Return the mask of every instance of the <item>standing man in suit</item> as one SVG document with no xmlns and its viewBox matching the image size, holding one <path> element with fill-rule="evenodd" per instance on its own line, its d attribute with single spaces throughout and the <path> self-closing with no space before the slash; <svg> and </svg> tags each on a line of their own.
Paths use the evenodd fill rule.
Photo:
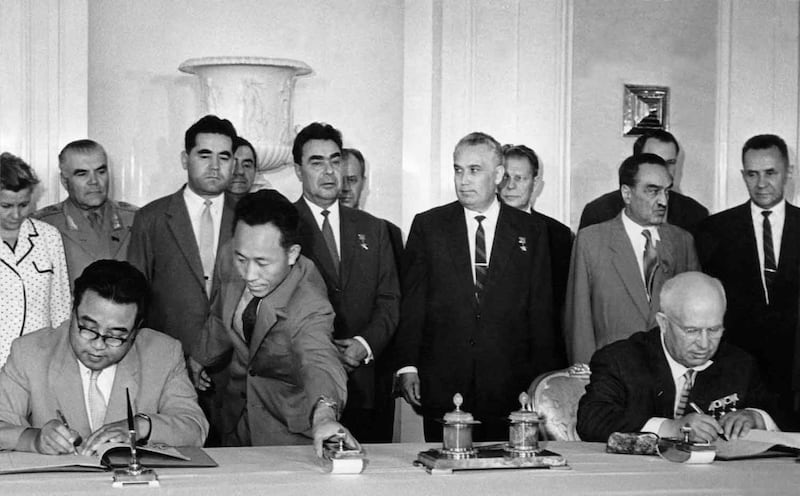
<svg viewBox="0 0 800 496">
<path fill-rule="evenodd" d="M 67 199 L 57 204 L 51 205 L 36 212 L 33 217 L 51 224 L 60 231 L 63 241 L 71 285 L 89 264 L 98 259 L 126 260 L 130 231 L 137 207 L 124 202 L 117 202 L 108 198 L 109 178 L 110 177 L 107 156 L 103 146 L 92 140 L 84 139 L 68 143 L 59 154 L 60 181 L 68 193 Z"/>
<path fill-rule="evenodd" d="M 675 137 L 667 131 L 661 130 L 654 130 L 640 136 L 633 145 L 633 155 L 638 155 L 642 153 L 650 153 L 661 157 L 667 164 L 670 175 L 673 179 L 677 178 L 680 147 Z M 666 221 L 691 232 L 699 223 L 709 215 L 708 210 L 697 201 L 672 189 L 669 196 Z M 587 204 L 582 212 L 579 229 L 615 218 L 624 205 L 619 189 L 605 194 Z M 673 186 L 677 189 L 677 183 Z"/>
<path fill-rule="evenodd" d="M 640 332 L 602 348 L 593 357 L 591 363 L 591 381 L 579 403 L 577 430 L 582 440 L 605 442 L 612 432 L 652 432 L 664 437 L 680 437 L 680 427 L 691 426 L 693 440 L 714 441 L 723 433 L 730 439 L 736 439 L 752 429 L 774 428 L 775 424 L 767 413 L 749 407 L 768 408 L 774 403 L 760 378 L 758 368 L 752 356 L 721 340 L 726 330 L 722 323 L 725 310 L 725 292 L 720 281 L 698 272 L 687 272 L 674 277 L 663 285 L 660 298 L 662 309 L 657 315 L 658 327 L 645 332 Z M 734 401 L 735 411 L 716 406 L 717 401 L 724 404 L 726 399 Z M 704 413 L 694 412 L 690 404 L 696 404 Z"/>
<path fill-rule="evenodd" d="M 727 292 L 729 304 L 725 317 L 726 339 L 753 354 L 764 373 L 767 386 L 779 395 L 779 409 L 775 416 L 783 429 L 800 429 L 800 409 L 797 402 L 800 389 L 800 356 L 798 349 L 798 272 L 800 268 L 800 209 L 785 201 L 784 192 L 790 168 L 786 143 L 779 137 L 774 135 L 758 135 L 747 140 L 742 149 L 743 176 L 750 198 L 748 202 L 711 216 L 698 227 L 697 249 L 704 272 L 720 279 Z"/>
<path fill-rule="evenodd" d="M 261 190 L 242 197 L 236 208 L 234 238 L 221 249 L 231 252 L 222 261 L 216 275 L 220 282 L 220 291 L 215 294 L 211 316 L 193 353 L 194 358 L 204 365 L 227 360 L 233 354 L 230 364 L 231 379 L 225 387 L 223 407 L 223 445 L 232 446 L 308 444 L 312 438 L 319 454 L 322 441 L 344 428 L 336 421 L 346 399 L 346 375 L 332 339 L 334 315 L 323 280 L 313 263 L 301 254 L 297 243 L 299 216 L 294 206 L 276 190 Z M 210 384 L 202 372 L 194 378 L 201 390 Z M 359 445 L 350 435 L 347 440 L 354 448 Z"/>
<path fill-rule="evenodd" d="M 0 373 L 0 449 L 55 454 L 73 453 L 77 444 L 82 455 L 93 455 L 109 442 L 128 442 L 126 389 L 136 408 L 135 424 L 137 439 L 176 446 L 201 446 L 208 431 L 208 423 L 197 403 L 197 396 L 187 374 L 184 356 L 179 342 L 163 334 L 140 326 L 147 306 L 149 288 L 142 274 L 126 261 L 101 260 L 90 264 L 76 280 L 72 319 L 55 329 L 46 328 L 19 338 L 13 343 L 10 356 Z M 57 412 L 63 412 L 63 419 L 56 418 Z"/>
<path fill-rule="evenodd" d="M 535 211 L 533 205 L 535 190 L 537 197 L 541 190 L 543 183 L 539 176 L 540 168 L 538 157 L 532 149 L 524 145 L 505 145 L 503 148 L 505 173 L 503 181 L 499 187 L 499 195 L 503 203 L 523 211 L 528 212 L 533 216 L 541 219 L 547 227 L 551 260 L 551 270 L 553 285 L 553 296 L 557 320 L 560 324 L 563 314 L 572 245 L 574 236 L 569 227 L 550 217 Z M 559 326 L 559 335 L 563 336 Z"/>
<path fill-rule="evenodd" d="M 129 260 L 143 272 L 151 285 L 152 301 L 145 318 L 146 325 L 178 339 L 187 353 L 192 350 L 209 315 L 214 266 L 219 262 L 221 252 L 217 249 L 231 238 L 233 223 L 233 200 L 224 195 L 231 173 L 233 152 L 232 147 L 236 132 L 231 122 L 213 115 L 206 115 L 186 130 L 181 162 L 187 173 L 187 184 L 174 193 L 151 202 L 137 212 L 131 232 Z M 200 396 L 201 404 L 212 422 L 212 427 L 217 425 L 213 393 L 209 392 Z M 213 444 L 218 441 L 213 436 L 208 442 Z"/>
<path fill-rule="evenodd" d="M 251 143 L 242 137 L 237 136 L 233 145 L 233 164 L 231 176 L 227 189 L 228 194 L 237 200 L 251 191 L 254 181 L 258 163 L 255 149 Z"/>
<path fill-rule="evenodd" d="M 454 184 L 458 201 L 418 214 L 413 221 L 405 251 L 401 321 L 396 341 L 398 372 L 401 391 L 407 402 L 422 409 L 426 441 L 442 439 L 442 426 L 435 421 L 453 409 L 453 395 L 460 392 L 464 398 L 464 408 L 482 422 L 475 430 L 475 440 L 500 440 L 508 437 L 507 414 L 520 406 L 517 399 L 538 374 L 563 366 L 555 357 L 555 340 L 550 263 L 546 229 L 543 221 L 499 202 L 495 194 L 504 174 L 502 146 L 488 134 L 473 132 L 461 139 L 454 149 Z"/>
<path fill-rule="evenodd" d="M 596 349 L 640 331 L 655 326 L 655 315 L 659 308 L 659 292 L 664 281 L 681 272 L 699 269 L 692 236 L 682 229 L 665 222 L 672 180 L 664 160 L 656 155 L 646 153 L 629 157 L 619 167 L 620 191 L 625 207 L 614 219 L 580 230 L 573 250 L 567 292 L 565 333 L 568 357 L 571 362 L 587 363 Z"/>
<path fill-rule="evenodd" d="M 348 402 L 341 421 L 363 442 L 391 442 L 391 433 L 381 419 L 389 398 L 376 396 L 380 392 L 384 397 L 389 393 L 376 387 L 376 364 L 395 332 L 399 318 L 399 287 L 395 262 L 385 222 L 365 212 L 340 205 L 338 201 L 341 185 L 342 147 L 341 133 L 330 125 L 314 122 L 300 131 L 294 141 L 293 150 L 296 174 L 302 185 L 303 195 L 295 204 L 300 216 L 300 244 L 304 253 L 316 264 L 326 283 L 330 300 L 336 314 L 334 335 L 341 361 L 348 373 Z"/>
</svg>

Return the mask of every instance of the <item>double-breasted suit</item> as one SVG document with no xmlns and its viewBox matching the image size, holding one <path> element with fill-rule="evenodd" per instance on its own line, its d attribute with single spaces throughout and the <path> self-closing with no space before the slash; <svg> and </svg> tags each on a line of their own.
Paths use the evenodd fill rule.
<svg viewBox="0 0 800 496">
<path fill-rule="evenodd" d="M 635 333 L 628 339 L 616 342 L 599 350 L 593 357 L 590 365 L 592 372 L 591 381 L 579 403 L 577 431 L 583 441 L 605 442 L 612 432 L 636 432 L 641 430 L 650 418 L 657 417 L 672 419 L 674 415 L 676 388 L 662 345 L 659 327 L 649 331 Z M 735 393 L 739 397 L 737 408 L 753 407 L 765 409 L 770 414 L 774 401 L 761 380 L 757 366 L 752 356 L 722 341 L 714 357 L 712 365 L 697 373 L 688 401 L 696 403 L 703 411 L 709 411 L 711 403 Z"/>
<path fill-rule="evenodd" d="M 750 204 L 745 203 L 711 216 L 699 226 L 696 238 L 698 253 L 704 272 L 721 280 L 727 295 L 727 310 L 725 316 L 725 339 L 754 355 L 765 376 L 765 381 L 770 389 L 780 394 L 780 406 L 782 410 L 775 418 L 782 428 L 800 429 L 800 421 L 794 408 L 794 391 L 800 391 L 800 343 L 797 329 L 800 268 L 800 209 L 787 202 L 778 263 L 773 285 L 771 302 L 767 303 L 761 276 L 762 269 L 758 254 Z"/>
<path fill-rule="evenodd" d="M 69 343 L 70 323 L 66 322 L 56 329 L 47 328 L 22 337 L 14 342 L 9 360 L 0 373 L 0 450 L 14 449 L 21 434 L 28 427 L 40 428 L 55 417 L 57 410 L 61 410 L 70 426 L 86 441 L 91 433 L 77 358 Z M 197 395 L 188 377 L 183 352 L 178 341 L 146 328 L 141 328 L 127 354 L 118 362 L 104 423 L 119 421 L 127 418 L 127 388 L 136 411 L 148 415 L 151 420 L 150 441 L 175 446 L 202 445 L 208 431 L 208 423 L 197 403 Z"/>
<path fill-rule="evenodd" d="M 230 380 L 223 393 L 222 440 L 225 445 L 282 445 L 311 443 L 311 414 L 318 399 L 323 397 L 343 407 L 347 397 L 345 373 L 332 340 L 334 314 L 326 295 L 325 285 L 313 262 L 301 255 L 284 280 L 260 302 L 252 336 L 249 344 L 245 341 L 241 326 L 241 315 L 236 323 L 236 311 L 246 290 L 246 283 L 234 268 L 231 255 L 215 271 L 221 288 L 214 296 L 211 315 L 192 354 L 205 367 L 225 360 L 231 351 Z M 232 251 L 230 243 L 222 249 Z"/>
<path fill-rule="evenodd" d="M 464 410 L 469 411 L 479 420 L 502 429 L 508 412 L 519 408 L 518 394 L 526 389 L 537 375 L 564 365 L 557 363 L 548 240 L 544 223 L 526 213 L 505 205 L 500 205 L 490 257 L 487 277 L 479 303 L 476 298 L 464 208 L 459 202 L 454 202 L 417 215 L 410 230 L 403 261 L 403 295 L 400 326 L 396 338 L 396 362 L 398 367 L 415 366 L 419 373 L 422 411 L 427 420 L 438 418 L 453 408 L 453 395 L 458 392 L 464 396 Z"/>
<path fill-rule="evenodd" d="M 682 229 L 668 224 L 658 225 L 660 241 L 657 245 L 659 265 L 653 281 L 652 296 L 648 298 L 642 272 L 636 259 L 643 255 L 635 252 L 625 229 L 620 212 L 615 219 L 591 226 L 579 231 L 574 245 L 567 290 L 565 324 L 566 342 L 568 357 L 572 362 L 588 363 L 595 350 L 615 341 L 656 325 L 655 315 L 659 308 L 659 295 L 661 287 L 666 280 L 680 273 L 700 269 L 691 235 Z"/>
<path fill-rule="evenodd" d="M 362 211 L 339 205 L 340 227 L 340 269 L 338 274 L 321 232 L 304 198 L 295 203 L 301 219 L 299 230 L 302 253 L 315 263 L 327 286 L 328 296 L 336 314 L 334 337 L 338 339 L 360 336 L 366 340 L 378 362 L 395 332 L 399 319 L 400 292 L 395 260 L 386 222 Z M 375 408 L 376 372 L 375 361 L 360 366 L 349 374 L 348 387 L 348 406 L 367 409 Z"/>
</svg>

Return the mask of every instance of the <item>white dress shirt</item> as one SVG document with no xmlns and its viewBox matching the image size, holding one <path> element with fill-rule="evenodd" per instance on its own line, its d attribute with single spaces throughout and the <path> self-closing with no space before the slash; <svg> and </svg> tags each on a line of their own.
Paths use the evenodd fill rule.
<svg viewBox="0 0 800 496">
<path fill-rule="evenodd" d="M 102 394 L 105 405 L 108 406 L 108 404 L 112 390 L 116 372 L 117 364 L 114 364 L 102 370 L 97 378 L 97 384 L 98 388 Z M 84 397 L 84 404 L 88 418 L 91 424 L 91 416 L 89 402 L 89 392 L 90 378 L 92 371 L 77 359 Z M 95 431 L 103 426 L 91 426 L 92 430 Z"/>
<path fill-rule="evenodd" d="M 643 259 L 646 243 L 646 239 L 642 233 L 645 229 L 650 231 L 653 244 L 656 248 L 660 241 L 659 231 L 656 226 L 641 226 L 628 217 L 623 209 L 621 216 L 624 228 L 633 247 L 639 269 L 639 275 L 641 276 L 643 284 L 646 288 L 646 283 L 644 275 L 644 264 Z"/>
<path fill-rule="evenodd" d="M 773 212 L 769 217 L 771 227 L 775 262 L 777 267 L 780 257 L 780 251 L 782 239 L 782 234 L 785 220 L 786 204 L 785 199 L 769 209 L 763 209 L 751 201 L 750 204 L 751 216 L 753 224 L 759 261 L 760 273 L 763 288 L 766 301 L 769 303 L 766 288 L 766 282 L 764 276 L 764 258 L 763 225 L 764 217 L 761 213 L 767 210 Z"/>
<path fill-rule="evenodd" d="M 190 219 L 196 242 L 199 249 L 199 239 L 201 219 L 205 206 L 206 199 L 197 194 L 186 184 L 183 192 L 183 196 Z M 224 194 L 221 194 L 216 197 L 210 198 L 211 204 L 209 207 L 212 219 L 214 232 L 213 241 L 213 251 L 215 260 L 218 247 L 219 234 L 224 203 Z"/>
<path fill-rule="evenodd" d="M 499 202 L 493 198 L 491 205 L 483 212 L 477 212 L 464 208 L 465 219 L 467 230 L 467 236 L 472 270 L 473 282 L 475 282 L 475 250 L 476 242 L 475 238 L 478 227 L 478 222 L 475 217 L 481 215 L 485 217 L 482 221 L 485 237 L 486 259 L 488 265 L 491 260 L 491 255 L 496 226 L 499 215 L 500 207 Z"/>
<path fill-rule="evenodd" d="M 341 260 L 340 222 L 340 213 L 338 200 L 325 209 L 321 207 L 304 197 L 304 200 L 308 206 L 321 232 L 322 232 L 324 219 L 323 210 L 329 210 L 328 218 L 334 238 L 339 259 Z"/>
</svg>

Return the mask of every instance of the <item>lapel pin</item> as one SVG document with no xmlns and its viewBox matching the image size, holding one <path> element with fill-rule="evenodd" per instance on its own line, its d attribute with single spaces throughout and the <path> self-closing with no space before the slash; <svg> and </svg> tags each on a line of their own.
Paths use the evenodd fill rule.
<svg viewBox="0 0 800 496">
<path fill-rule="evenodd" d="M 368 250 L 369 248 L 367 244 L 366 237 L 366 235 L 362 234 L 357 234 L 361 248 L 365 250 Z"/>
<path fill-rule="evenodd" d="M 527 242 L 526 237 L 522 236 L 518 236 L 518 241 L 519 247 L 522 252 L 527 252 Z"/>
<path fill-rule="evenodd" d="M 114 212 L 112 216 L 112 229 L 114 230 L 118 230 L 122 228 L 122 224 L 120 219 L 116 212 Z"/>
</svg>

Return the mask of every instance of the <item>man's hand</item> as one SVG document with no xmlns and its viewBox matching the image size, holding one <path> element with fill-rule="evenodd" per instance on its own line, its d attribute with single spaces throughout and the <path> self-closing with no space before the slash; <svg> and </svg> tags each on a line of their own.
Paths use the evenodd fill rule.
<svg viewBox="0 0 800 496">
<path fill-rule="evenodd" d="M 319 458 L 323 456 L 323 443 L 330 439 L 334 439 L 338 441 L 339 437 L 343 435 L 344 445 L 346 449 L 361 450 L 361 446 L 348 429 L 343 426 L 338 422 L 330 420 L 326 420 L 312 426 L 314 450 Z"/>
<path fill-rule="evenodd" d="M 588 377 L 591 375 L 591 371 L 589 365 L 584 363 L 577 362 L 568 368 L 568 374 L 571 376 L 583 376 Z"/>
<path fill-rule="evenodd" d="M 69 430 L 62 422 L 56 419 L 52 419 L 45 424 L 37 433 L 34 441 L 34 450 L 39 453 L 53 455 L 71 453 L 75 452 L 74 441 L 80 437 L 77 432 Z"/>
<path fill-rule="evenodd" d="M 404 399 L 411 405 L 421 407 L 420 382 L 418 373 L 409 372 L 401 374 L 398 379 L 399 383 L 400 391 Z"/>
<path fill-rule="evenodd" d="M 196 389 L 200 391 L 205 391 L 212 387 L 212 382 L 210 377 L 207 373 L 202 365 L 190 356 L 189 355 L 187 362 L 190 378 Z"/>
<path fill-rule="evenodd" d="M 765 429 L 766 427 L 763 419 L 759 413 L 755 411 L 743 409 L 728 413 L 721 417 L 720 423 L 728 440 L 733 440 L 745 436 L 752 429 Z"/>
<path fill-rule="evenodd" d="M 127 425 L 127 419 L 104 425 L 91 434 L 84 444 L 80 454 L 87 456 L 94 456 L 104 443 L 109 443 L 120 442 L 125 443 L 129 443 L 129 433 Z M 141 426 L 141 422 L 148 422 L 137 417 L 135 420 L 137 429 L 137 439 L 149 434 Z"/>
<path fill-rule="evenodd" d="M 687 426 L 692 428 L 692 434 L 690 438 L 691 441 L 711 442 L 717 439 L 723 430 L 719 423 L 712 417 L 708 415 L 695 413 L 690 413 L 678 419 L 671 420 L 672 426 L 674 430 L 673 437 L 681 438 L 680 427 Z"/>
<path fill-rule="evenodd" d="M 348 373 L 357 368 L 361 365 L 368 355 L 367 351 L 363 344 L 357 340 L 352 338 L 348 338 L 344 339 L 335 339 L 334 341 L 339 352 L 339 357 L 345 369 Z"/>
</svg>

